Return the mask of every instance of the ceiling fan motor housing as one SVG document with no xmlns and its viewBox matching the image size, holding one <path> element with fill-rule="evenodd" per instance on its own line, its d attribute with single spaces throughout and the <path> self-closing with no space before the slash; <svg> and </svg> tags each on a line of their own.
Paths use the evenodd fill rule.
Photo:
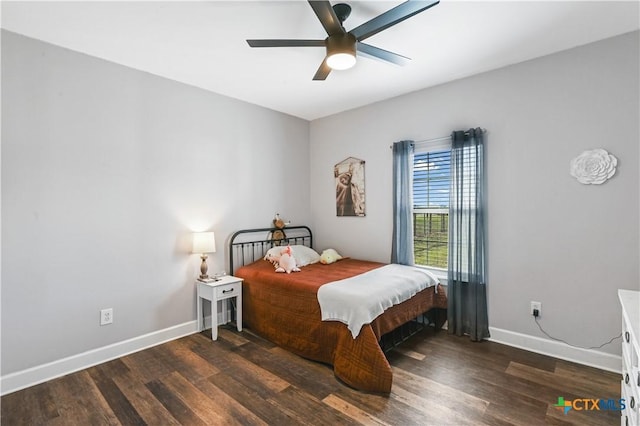
<svg viewBox="0 0 640 426">
<path fill-rule="evenodd" d="M 355 57 L 356 55 L 356 37 L 349 33 L 344 33 L 342 34 L 336 34 L 329 36 L 326 40 L 326 44 L 327 56 L 329 56 L 340 53 L 350 54 Z"/>
<path fill-rule="evenodd" d="M 356 37 L 349 33 L 331 35 L 325 40 L 327 53 L 325 61 L 326 65 L 331 69 L 344 70 L 352 67 L 356 62 Z"/>
</svg>

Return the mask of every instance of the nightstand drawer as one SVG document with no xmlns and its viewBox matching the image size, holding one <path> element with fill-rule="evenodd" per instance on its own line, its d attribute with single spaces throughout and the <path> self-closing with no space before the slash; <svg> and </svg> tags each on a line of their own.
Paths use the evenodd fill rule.
<svg viewBox="0 0 640 426">
<path fill-rule="evenodd" d="M 225 298 L 237 296 L 240 292 L 240 283 L 232 283 L 230 284 L 222 285 L 216 287 L 216 299 L 220 300 Z"/>
</svg>

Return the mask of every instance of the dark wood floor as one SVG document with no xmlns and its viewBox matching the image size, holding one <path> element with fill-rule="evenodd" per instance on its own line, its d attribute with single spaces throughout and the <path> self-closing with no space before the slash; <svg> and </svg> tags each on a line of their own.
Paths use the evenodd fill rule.
<svg viewBox="0 0 640 426">
<path fill-rule="evenodd" d="M 420 333 L 389 354 L 394 373 L 394 385 L 390 395 L 384 396 L 363 393 L 349 388 L 336 380 L 330 367 L 299 358 L 257 337 L 246 330 L 241 333 L 221 326 L 218 342 L 211 342 L 209 331 L 183 338 L 2 397 L 1 402 L 1 425 L 90 425 L 111 424 L 134 425 L 302 424 L 323 425 L 353 424 L 392 425 L 526 425 L 551 424 L 598 425 L 619 424 L 619 413 L 608 411 L 571 411 L 566 415 L 555 406 L 560 395 L 567 400 L 579 398 L 619 399 L 620 384 L 618 375 L 489 342 L 476 343 L 429 329 Z"/>
</svg>

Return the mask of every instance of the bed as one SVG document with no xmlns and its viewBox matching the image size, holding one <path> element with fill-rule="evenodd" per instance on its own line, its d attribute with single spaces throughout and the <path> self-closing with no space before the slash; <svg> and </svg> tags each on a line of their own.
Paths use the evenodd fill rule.
<svg viewBox="0 0 640 426">
<path fill-rule="evenodd" d="M 300 272 L 288 274 L 274 272 L 273 264 L 262 259 L 267 250 L 274 246 L 290 244 L 312 247 L 313 237 L 310 229 L 305 226 L 286 227 L 287 236 L 282 239 L 272 239 L 272 229 L 264 228 L 238 231 L 231 238 L 229 244 L 230 272 L 243 279 L 243 324 L 257 334 L 284 348 L 305 358 L 333 365 L 335 376 L 353 388 L 369 392 L 390 393 L 392 381 L 392 371 L 381 345 L 382 338 L 404 324 L 415 322 L 416 318 L 422 318 L 428 313 L 437 327 L 441 327 L 446 315 L 447 299 L 441 284 L 425 288 L 403 303 L 391 306 L 369 324 L 363 324 L 356 338 L 343 322 L 335 321 L 322 321 L 318 293 L 321 286 L 361 274 L 376 271 L 385 266 L 381 263 L 347 258 L 328 265 L 316 263 L 302 267 Z"/>
</svg>

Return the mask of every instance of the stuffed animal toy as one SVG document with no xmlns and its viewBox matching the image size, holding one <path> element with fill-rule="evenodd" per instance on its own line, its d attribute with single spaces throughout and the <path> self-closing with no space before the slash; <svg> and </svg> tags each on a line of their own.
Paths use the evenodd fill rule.
<svg viewBox="0 0 640 426">
<path fill-rule="evenodd" d="M 330 264 L 335 262 L 343 258 L 336 250 L 332 249 L 327 249 L 322 252 L 320 259 L 321 264 Z"/>
<path fill-rule="evenodd" d="M 284 229 L 287 224 L 283 219 L 282 220 L 277 212 L 272 222 L 275 229 L 272 233 L 271 239 L 274 241 L 275 245 L 281 245 L 281 240 L 285 240 L 286 236 Z"/>
<path fill-rule="evenodd" d="M 293 257 L 291 248 L 292 247 L 288 246 L 282 250 L 280 256 L 278 260 L 278 265 L 275 272 L 286 273 L 296 272 L 300 272 L 300 269 L 297 267 L 295 258 Z"/>
</svg>

